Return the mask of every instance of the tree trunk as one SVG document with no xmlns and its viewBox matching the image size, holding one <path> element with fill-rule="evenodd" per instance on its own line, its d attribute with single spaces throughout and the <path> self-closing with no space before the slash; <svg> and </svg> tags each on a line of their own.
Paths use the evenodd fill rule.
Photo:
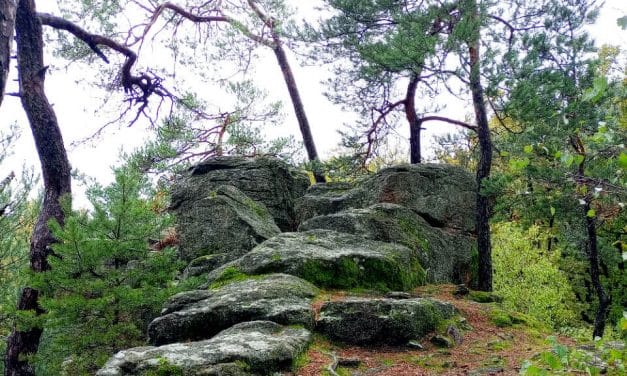
<svg viewBox="0 0 627 376">
<path fill-rule="evenodd" d="M 469 82 L 477 125 L 477 131 L 480 149 L 480 153 L 476 176 L 477 185 L 476 216 L 476 226 L 478 253 L 478 289 L 484 291 L 492 291 L 492 270 L 490 228 L 489 222 L 490 214 L 490 204 L 489 197 L 482 192 L 483 183 L 490 175 L 492 160 L 492 145 L 481 79 L 480 46 L 480 27 L 478 13 L 478 7 L 476 1 L 470 1 L 470 17 L 475 25 L 469 45 L 470 78 Z"/>
<path fill-rule="evenodd" d="M 610 303 L 610 299 L 606 293 L 600 280 L 598 249 L 596 226 L 596 218 L 588 215 L 591 208 L 589 199 L 585 199 L 585 203 L 583 206 L 584 211 L 587 237 L 587 251 L 589 260 L 590 274 L 593 287 L 596 292 L 599 304 L 594 322 L 593 339 L 597 337 L 602 337 L 604 332 L 605 324 Z"/>
<path fill-rule="evenodd" d="M 319 169 L 319 158 L 309 124 L 295 79 L 287 58 L 282 42 L 278 36 L 273 34 L 274 47 L 272 48 L 277 60 L 285 81 L 300 129 L 309 160 L 313 163 L 313 171 L 316 182 L 321 183 L 325 182 L 324 176 Z"/>
<path fill-rule="evenodd" d="M 15 0 L 0 0 L 0 105 L 2 104 L 10 67 L 10 59 L 14 28 L 16 7 Z"/>
<path fill-rule="evenodd" d="M 15 28 L 16 28 L 18 59 L 18 69 L 21 101 L 28 118 L 41 164 L 44 186 L 44 198 L 40 214 L 34 228 L 31 240 L 30 265 L 33 272 L 42 272 L 50 268 L 47 259 L 49 248 L 54 239 L 48 226 L 50 219 L 63 223 L 64 215 L 60 201 L 63 197 L 71 195 L 71 183 L 70 168 L 56 116 L 44 93 L 44 83 L 46 68 L 43 64 L 43 48 L 42 27 L 36 13 L 34 0 L 20 0 L 17 7 Z M 8 339 L 5 361 L 5 376 L 34 375 L 34 371 L 27 361 L 26 356 L 37 352 L 42 328 L 33 328 L 22 331 L 15 328 Z M 33 288 L 27 287 L 22 290 L 18 305 L 19 310 L 30 310 L 40 315 L 43 311 L 38 303 L 39 292 Z"/>
<path fill-rule="evenodd" d="M 418 164 L 422 162 L 421 153 L 421 130 L 422 122 L 417 116 L 415 104 L 415 98 L 417 86 L 420 81 L 419 73 L 413 73 L 406 92 L 405 103 L 405 110 L 406 116 L 410 129 L 410 164 Z"/>
</svg>

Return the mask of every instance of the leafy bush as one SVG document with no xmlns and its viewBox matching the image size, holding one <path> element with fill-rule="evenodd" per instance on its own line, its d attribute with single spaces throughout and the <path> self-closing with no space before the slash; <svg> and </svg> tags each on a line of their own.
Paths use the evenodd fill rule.
<svg viewBox="0 0 627 376">
<path fill-rule="evenodd" d="M 556 249 L 552 250 L 550 254 L 544 249 L 538 246 L 542 236 L 537 227 L 532 227 L 527 230 L 523 230 L 513 223 L 501 223 L 493 226 L 493 254 L 494 276 L 494 292 L 503 298 L 503 306 L 508 309 L 524 313 L 555 327 L 567 326 L 577 324 L 578 303 L 567 278 L 557 265 L 560 258 L 560 251 Z"/>
</svg>

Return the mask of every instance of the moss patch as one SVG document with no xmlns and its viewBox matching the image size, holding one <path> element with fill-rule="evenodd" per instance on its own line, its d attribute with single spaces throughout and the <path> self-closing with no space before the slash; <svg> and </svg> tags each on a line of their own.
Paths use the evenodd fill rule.
<svg viewBox="0 0 627 376">
<path fill-rule="evenodd" d="M 491 310 L 490 315 L 490 319 L 495 326 L 503 328 L 504 327 L 510 327 L 519 324 L 527 324 L 527 319 L 523 315 L 515 313 L 511 313 L 504 310 L 495 308 Z"/>
<path fill-rule="evenodd" d="M 159 363 L 158 367 L 154 370 L 150 370 L 143 375 L 146 376 L 183 376 L 184 374 L 183 369 L 180 367 L 172 364 L 168 362 L 168 360 L 164 358 L 160 358 L 158 361 Z"/>
<path fill-rule="evenodd" d="M 300 272 L 301 277 L 320 287 L 327 288 L 356 289 L 372 289 L 377 291 L 402 290 L 408 290 L 425 283 L 426 273 L 418 261 L 413 261 L 407 269 L 399 266 L 397 262 L 392 260 L 362 259 L 354 257 L 341 257 L 340 259 L 331 261 L 315 260 L 307 260 L 303 265 Z"/>
<path fill-rule="evenodd" d="M 502 298 L 494 293 L 482 291 L 471 291 L 468 296 L 469 299 L 476 302 L 481 303 L 483 303 L 502 302 Z"/>
<path fill-rule="evenodd" d="M 338 260 L 326 262 L 319 260 L 307 260 L 303 265 L 301 271 L 301 277 L 317 286 L 331 288 L 348 288 L 360 286 L 359 281 L 359 265 L 353 259 L 344 257 Z"/>
<path fill-rule="evenodd" d="M 403 243 L 412 249 L 416 247 L 420 248 L 423 252 L 429 252 L 430 248 L 428 240 L 426 238 L 419 229 L 419 227 L 410 218 L 400 217 L 398 220 L 398 224 L 401 230 L 405 236 L 407 240 Z"/>
<path fill-rule="evenodd" d="M 216 289 L 222 287 L 231 283 L 248 279 L 252 278 L 253 276 L 246 274 L 242 272 L 236 267 L 231 266 L 225 269 L 221 274 L 219 278 L 218 278 L 209 285 L 209 289 Z"/>
</svg>

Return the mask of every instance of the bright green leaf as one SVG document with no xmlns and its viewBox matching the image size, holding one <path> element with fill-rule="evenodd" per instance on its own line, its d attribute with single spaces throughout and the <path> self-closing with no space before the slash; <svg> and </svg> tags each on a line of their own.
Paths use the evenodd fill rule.
<svg viewBox="0 0 627 376">
<path fill-rule="evenodd" d="M 596 211 L 594 209 L 590 209 L 589 211 L 588 209 L 587 215 L 588 217 L 593 218 L 596 216 Z"/>
<path fill-rule="evenodd" d="M 526 145 L 523 150 L 524 150 L 525 153 L 529 154 L 533 152 L 533 145 Z"/>
<path fill-rule="evenodd" d="M 579 154 L 574 157 L 574 161 L 576 165 L 580 165 L 584 160 L 586 158 L 582 155 L 579 155 Z"/>
<path fill-rule="evenodd" d="M 585 101 L 595 102 L 601 99 L 607 90 L 608 86 L 608 82 L 606 77 L 602 76 L 594 79 L 593 87 L 588 89 L 584 92 L 583 99 Z"/>
<path fill-rule="evenodd" d="M 619 167 L 623 169 L 627 169 L 627 153 L 623 152 L 622 152 L 619 157 L 618 160 Z"/>
<path fill-rule="evenodd" d="M 515 172 L 518 172 L 523 170 L 529 165 L 530 161 L 528 158 L 521 159 L 515 158 L 513 158 L 509 160 L 509 165 L 511 169 Z"/>
<path fill-rule="evenodd" d="M 562 364 L 559 358 L 554 354 L 550 352 L 543 352 L 541 356 L 543 361 L 553 370 L 557 370 L 562 368 Z"/>
<path fill-rule="evenodd" d="M 562 155 L 561 156 L 561 161 L 565 166 L 566 167 L 570 167 L 573 163 L 574 162 L 574 158 L 572 155 L 568 154 L 564 154 Z"/>
<path fill-rule="evenodd" d="M 555 216 L 556 212 L 556 209 L 555 208 L 551 206 L 550 209 L 551 216 Z"/>
</svg>

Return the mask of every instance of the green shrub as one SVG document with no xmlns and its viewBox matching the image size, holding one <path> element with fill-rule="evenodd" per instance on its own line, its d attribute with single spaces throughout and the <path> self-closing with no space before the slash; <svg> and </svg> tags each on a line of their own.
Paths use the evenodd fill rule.
<svg viewBox="0 0 627 376">
<path fill-rule="evenodd" d="M 494 276 L 494 292 L 503 298 L 503 306 L 507 309 L 527 314 L 554 327 L 568 326 L 577 324 L 577 308 L 576 297 L 568 280 L 562 271 L 557 267 L 560 257 L 560 252 L 557 248 L 548 255 L 545 249 L 537 247 L 542 236 L 537 227 L 532 227 L 527 230 L 522 229 L 513 223 L 501 223 L 493 226 L 493 254 Z"/>
</svg>

